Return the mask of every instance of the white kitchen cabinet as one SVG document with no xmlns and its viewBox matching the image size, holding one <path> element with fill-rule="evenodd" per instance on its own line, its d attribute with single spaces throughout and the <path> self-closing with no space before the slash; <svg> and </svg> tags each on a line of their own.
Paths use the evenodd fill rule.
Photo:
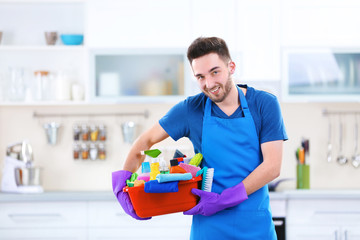
<svg viewBox="0 0 360 240">
<path fill-rule="evenodd" d="M 66 72 L 69 85 L 76 82 L 84 86 L 86 77 L 86 53 L 84 45 L 76 46 L 67 46 L 62 44 L 60 37 L 61 34 L 84 34 L 84 1 L 77 0 L 69 1 L 47 1 L 43 0 L 35 1 L 5 1 L 0 1 L 0 28 L 3 33 L 2 40 L 0 47 L 0 86 L 2 90 L 0 93 L 0 104 L 13 104 L 14 102 L 18 104 L 41 104 L 57 99 L 37 99 L 36 97 L 39 86 L 35 79 L 34 71 L 48 71 L 50 74 L 46 86 L 49 92 L 56 91 L 56 78 L 60 72 Z M 56 31 L 59 36 L 56 44 L 50 46 L 46 45 L 45 34 L 46 31 Z M 20 70 L 19 72 L 23 72 L 23 76 L 12 81 L 10 68 Z M 14 93 L 10 89 L 17 89 L 18 97 L 14 97 Z M 52 97 L 56 94 L 48 94 Z M 70 85 L 67 92 L 70 92 Z"/>
<path fill-rule="evenodd" d="M 185 49 L 166 49 L 162 48 L 160 49 L 92 49 L 90 55 L 90 67 L 91 71 L 90 78 L 90 84 L 91 100 L 98 102 L 125 102 L 130 101 L 134 102 L 139 101 L 167 101 L 173 99 L 178 100 L 189 94 L 190 88 L 188 85 L 189 67 L 183 65 L 187 64 Z"/>
<path fill-rule="evenodd" d="M 107 0 L 103 1 L 89 0 L 87 12 L 87 25 L 88 47 L 95 47 L 124 48 L 156 48 L 185 47 L 189 41 L 189 36 L 188 31 L 190 24 L 190 13 L 189 8 L 190 4 L 189 0 L 176 0 L 172 1 L 162 0 L 153 1 L 141 0 L 127 1 Z"/>
<path fill-rule="evenodd" d="M 151 239 L 156 236 L 156 239 L 188 239 L 190 235 L 190 230 L 192 218 L 191 216 L 186 216 L 181 213 L 172 214 L 153 217 L 151 220 L 143 221 L 139 221 L 131 218 L 124 212 L 118 202 L 114 201 L 98 201 L 98 202 L 89 202 L 89 239 L 93 240 L 104 239 L 142 239 L 146 238 Z"/>
<path fill-rule="evenodd" d="M 281 18 L 282 32 L 281 41 L 283 46 L 302 46 L 306 47 L 315 46 L 329 47 L 338 46 L 345 46 L 350 47 L 359 45 L 360 37 L 360 32 L 355 30 L 358 28 L 360 21 L 360 17 L 359 13 L 360 9 L 360 2 L 355 0 L 346 0 L 342 1 L 334 0 L 317 0 L 319 1 L 305 0 L 300 1 L 294 0 L 282 0 L 282 13 Z"/>
<path fill-rule="evenodd" d="M 259 81 L 279 81 L 280 79 L 280 23 L 280 0 L 259 0 L 251 1 L 243 0 L 237 2 L 235 6 L 237 10 L 235 27 L 233 30 L 238 45 L 236 49 L 240 52 L 242 60 L 239 68 L 241 79 L 247 83 Z"/>
<path fill-rule="evenodd" d="M 321 198 L 323 199 L 292 199 L 288 200 L 287 219 L 287 229 L 286 227 L 287 238 L 291 240 L 309 240 L 328 239 L 339 240 L 358 239 L 360 226 L 360 205 L 358 204 L 358 200 L 342 199 L 332 200 Z"/>
<path fill-rule="evenodd" d="M 0 240 L 32 240 L 36 239 L 57 240 L 84 240 L 88 239 L 86 234 L 88 234 L 86 229 L 71 229 L 67 228 L 61 229 L 62 228 L 56 229 L 46 229 L 40 228 L 42 229 L 13 229 L 9 230 L 9 229 L 3 230 L 5 229 L 0 229 Z"/>
<path fill-rule="evenodd" d="M 35 202 L 27 203 L 0 203 L 0 239 L 80 239 L 87 239 L 87 202 Z"/>
<path fill-rule="evenodd" d="M 347 48 L 288 48 L 283 50 L 283 76 L 282 80 L 283 100 L 288 101 L 360 101 L 359 95 L 360 93 L 360 50 Z"/>
</svg>

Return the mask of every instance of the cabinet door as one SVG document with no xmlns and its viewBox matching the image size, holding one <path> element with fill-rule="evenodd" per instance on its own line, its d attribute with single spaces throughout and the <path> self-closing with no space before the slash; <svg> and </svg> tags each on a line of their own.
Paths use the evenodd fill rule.
<svg viewBox="0 0 360 240">
<path fill-rule="evenodd" d="M 176 0 L 172 1 L 162 0 L 153 1 L 141 0 L 127 1 L 105 0 L 106 1 L 91 0 L 88 4 L 88 13 L 87 24 L 88 44 L 92 47 L 182 47 L 188 44 L 188 33 L 190 17 L 189 16 L 189 0 Z"/>
<path fill-rule="evenodd" d="M 237 18 L 236 20 L 237 28 L 233 30 L 237 33 L 238 50 L 242 53 L 243 66 L 240 66 L 241 78 L 247 82 L 263 80 L 280 80 L 280 44 L 279 40 L 280 28 L 280 4 L 278 0 L 262 0 L 248 1 L 244 0 L 237 3 Z"/>
<path fill-rule="evenodd" d="M 0 240 L 32 240 L 36 239 L 59 240 L 87 240 L 87 229 L 75 229 L 71 228 L 61 229 L 56 229 L 52 228 L 48 229 L 28 229 L 19 228 L 15 229 L 0 229 Z"/>
<path fill-rule="evenodd" d="M 310 0 L 304 0 L 300 1 L 294 0 L 282 1 L 282 44 L 286 46 L 358 46 L 360 39 L 360 32 L 355 30 L 359 27 L 360 17 L 359 13 L 360 9 L 360 1 L 344 0 L 340 1 L 336 0 L 320 0 L 316 1 Z"/>
<path fill-rule="evenodd" d="M 0 221 L 1 225 L 0 228 L 6 229 L 25 228 L 39 228 L 43 229 L 47 228 L 82 227 L 86 227 L 87 223 L 87 206 L 86 202 L 33 202 L 29 203 L 2 203 L 0 210 Z"/>
<path fill-rule="evenodd" d="M 342 235 L 343 235 L 342 239 L 347 240 L 356 240 L 360 239 L 360 224 L 358 225 L 350 225 L 342 227 Z"/>
<path fill-rule="evenodd" d="M 290 225 L 286 227 L 286 238 L 290 240 L 339 240 L 340 238 L 340 230 L 338 227 L 330 226 L 316 226 L 316 227 L 305 225 L 307 226 L 301 225 Z"/>
<path fill-rule="evenodd" d="M 98 202 L 89 202 L 89 235 L 90 239 L 145 239 L 143 238 L 151 239 L 156 237 L 156 239 L 188 239 L 190 235 L 190 230 L 192 218 L 191 216 L 186 216 L 181 213 L 172 214 L 153 217 L 151 220 L 141 221 L 136 220 L 126 214 L 122 209 L 118 202 L 114 201 L 98 201 Z"/>
</svg>

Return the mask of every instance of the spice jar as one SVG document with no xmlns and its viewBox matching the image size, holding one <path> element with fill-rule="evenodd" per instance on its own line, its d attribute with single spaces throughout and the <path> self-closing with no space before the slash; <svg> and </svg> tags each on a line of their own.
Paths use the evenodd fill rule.
<svg viewBox="0 0 360 240">
<path fill-rule="evenodd" d="M 82 158 L 83 160 L 87 160 L 89 157 L 89 149 L 87 145 L 88 144 L 83 143 L 81 146 L 82 154 Z"/>
<path fill-rule="evenodd" d="M 92 125 L 90 128 L 90 140 L 94 142 L 97 141 L 98 137 L 99 130 L 98 129 L 95 125 Z"/>
<path fill-rule="evenodd" d="M 105 141 L 106 139 L 106 129 L 105 125 L 101 124 L 100 126 L 99 124 L 99 140 L 101 141 Z"/>
<path fill-rule="evenodd" d="M 80 126 L 76 125 L 74 125 L 73 128 L 73 137 L 74 141 L 78 141 L 80 140 L 80 136 L 81 132 Z"/>
<path fill-rule="evenodd" d="M 84 124 L 83 126 L 82 124 L 82 140 L 84 141 L 88 141 L 89 139 L 89 130 L 88 126 Z"/>
<path fill-rule="evenodd" d="M 98 150 L 95 144 L 93 143 L 91 144 L 90 145 L 90 151 L 89 149 L 90 159 L 92 160 L 96 160 L 98 156 Z"/>
<path fill-rule="evenodd" d="M 74 160 L 78 160 L 80 156 L 80 149 L 79 144 L 77 144 L 75 143 L 73 147 L 73 158 Z"/>
<path fill-rule="evenodd" d="M 102 143 L 100 143 L 98 149 L 98 158 L 101 160 L 105 160 L 106 158 L 106 154 L 105 145 Z"/>
</svg>

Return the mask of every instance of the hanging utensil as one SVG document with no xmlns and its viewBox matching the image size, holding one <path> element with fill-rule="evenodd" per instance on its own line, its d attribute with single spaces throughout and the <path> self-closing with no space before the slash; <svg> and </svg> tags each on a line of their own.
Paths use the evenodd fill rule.
<svg viewBox="0 0 360 240">
<path fill-rule="evenodd" d="M 343 141 L 343 125 L 341 116 L 340 115 L 339 124 L 339 154 L 337 158 L 337 162 L 341 165 L 343 165 L 347 163 L 348 161 L 348 159 L 343 155 L 342 151 L 343 151 L 342 147 Z"/>
<path fill-rule="evenodd" d="M 355 140 L 354 155 L 352 157 L 352 163 L 353 167 L 358 168 L 360 165 L 360 155 L 358 151 L 358 124 L 357 115 L 355 115 L 355 130 L 354 128 L 355 132 Z"/>
<path fill-rule="evenodd" d="M 327 162 L 331 162 L 332 160 L 332 154 L 331 156 L 332 151 L 331 136 L 332 127 L 331 124 L 331 119 L 329 115 L 328 135 L 328 140 L 327 155 Z"/>
</svg>

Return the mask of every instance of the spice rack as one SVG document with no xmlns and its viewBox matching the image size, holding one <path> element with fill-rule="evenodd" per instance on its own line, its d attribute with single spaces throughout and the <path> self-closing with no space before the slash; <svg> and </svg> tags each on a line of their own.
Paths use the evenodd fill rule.
<svg viewBox="0 0 360 240">
<path fill-rule="evenodd" d="M 74 142 L 73 149 L 73 160 L 106 160 L 106 141 L 107 137 L 106 130 L 106 126 L 103 124 L 98 124 L 78 123 L 73 125 L 73 138 Z"/>
</svg>

